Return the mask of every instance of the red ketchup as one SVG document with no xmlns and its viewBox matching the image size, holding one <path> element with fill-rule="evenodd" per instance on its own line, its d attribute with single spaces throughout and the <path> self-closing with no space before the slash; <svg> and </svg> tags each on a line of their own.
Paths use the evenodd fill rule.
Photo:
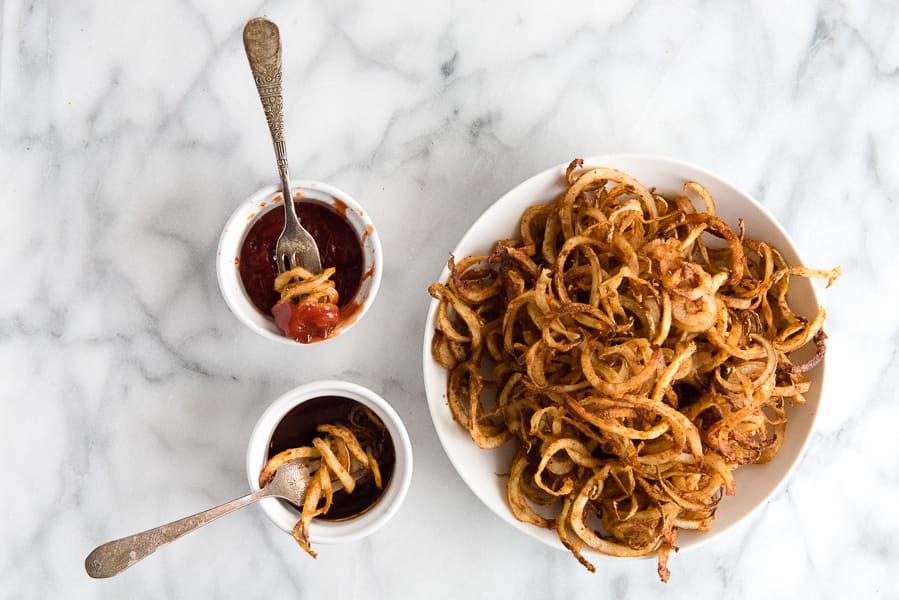
<svg viewBox="0 0 899 600">
<path fill-rule="evenodd" d="M 321 204 L 301 201 L 295 203 L 297 214 L 304 228 L 312 235 L 318 246 L 323 268 L 333 267 L 337 270 L 332 277 L 339 296 L 338 305 L 279 305 L 279 295 L 274 289 L 274 282 L 278 272 L 273 258 L 275 245 L 284 225 L 283 207 L 277 206 L 262 216 L 248 231 L 241 248 L 238 267 L 244 288 L 253 304 L 264 314 L 273 314 L 276 324 L 286 335 L 304 344 L 326 339 L 338 323 L 343 312 L 352 310 L 353 300 L 361 284 L 363 265 L 362 244 L 349 223 L 336 211 Z"/>
<path fill-rule="evenodd" d="M 272 310 L 276 326 L 289 337 L 303 343 L 309 343 L 327 339 L 339 320 L 340 313 L 338 307 L 332 304 L 310 303 L 297 304 L 290 301 L 276 303 Z"/>
</svg>

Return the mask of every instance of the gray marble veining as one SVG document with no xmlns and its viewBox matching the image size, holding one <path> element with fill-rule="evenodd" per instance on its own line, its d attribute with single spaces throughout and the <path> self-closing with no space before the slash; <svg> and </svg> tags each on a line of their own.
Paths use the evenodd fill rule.
<svg viewBox="0 0 899 600">
<path fill-rule="evenodd" d="M 0 598 L 321 597 L 349 598 L 566 597 L 897 597 L 899 456 L 895 451 L 899 262 L 894 261 L 899 209 L 899 9 L 893 2 L 657 2 L 649 0 L 564 4 L 529 2 L 285 2 L 6 0 L 0 4 L 0 277 L 0 451 L 7 491 L 0 517 Z M 787 228 L 810 266 L 842 266 L 844 276 L 822 295 L 828 310 L 828 380 L 814 439 L 787 487 L 747 523 L 721 540 L 671 559 L 672 582 L 659 584 L 652 561 L 605 563 L 591 576 L 569 557 L 522 536 L 491 515 L 463 485 L 443 453 L 427 414 L 419 365 L 428 285 L 463 232 L 500 194 L 537 171 L 573 157 L 615 152 L 659 153 L 698 163 L 754 193 Z M 165 549 L 119 578 L 100 582 L 85 577 L 81 560 L 96 543 L 164 522 L 244 492 L 243 455 L 251 426 L 270 401 L 296 384 L 323 377 L 343 378 L 369 386 L 389 400 L 407 423 L 417 457 L 412 487 L 400 514 L 382 531 L 361 543 L 326 547 L 313 562 L 255 509 L 235 514 Z M 252 334 L 229 313 L 216 286 L 213 261 L 221 226 L 239 200 L 273 180 L 271 150 L 240 42 L 242 23 L 261 12 L 280 23 L 285 47 L 286 124 L 293 175 L 329 181 L 359 198 L 379 226 L 387 265 L 378 301 L 356 329 L 320 350 L 277 346 Z"/>
</svg>

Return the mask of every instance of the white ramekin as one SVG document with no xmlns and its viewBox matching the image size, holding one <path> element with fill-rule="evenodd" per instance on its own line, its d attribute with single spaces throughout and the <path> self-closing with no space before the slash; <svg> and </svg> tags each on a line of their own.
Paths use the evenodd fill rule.
<svg viewBox="0 0 899 600">
<path fill-rule="evenodd" d="M 246 234 L 255 222 L 271 210 L 283 210 L 280 185 L 272 185 L 259 190 L 241 203 L 226 223 L 220 238 L 216 260 L 216 269 L 220 289 L 229 308 L 240 321 L 252 330 L 266 338 L 291 345 L 303 345 L 285 336 L 275 325 L 271 316 L 262 314 L 254 305 L 244 289 L 239 272 L 239 256 Z M 354 300 L 358 308 L 340 321 L 328 339 L 333 339 L 349 329 L 361 319 L 373 302 L 379 288 L 383 270 L 383 255 L 378 233 L 368 215 L 354 199 L 343 191 L 324 183 L 310 180 L 293 180 L 291 184 L 293 197 L 300 193 L 303 201 L 316 202 L 333 208 L 345 214 L 345 218 L 362 242 L 363 252 L 363 279 Z"/>
<path fill-rule="evenodd" d="M 258 477 L 267 459 L 267 453 L 273 432 L 284 416 L 300 403 L 324 396 L 338 396 L 352 399 L 371 409 L 384 423 L 393 441 L 396 459 L 393 474 L 382 495 L 372 508 L 356 517 L 340 521 L 313 520 L 310 530 L 311 544 L 331 544 L 357 540 L 370 535 L 383 526 L 397 511 L 406 495 L 411 479 L 413 464 L 412 448 L 407 431 L 396 411 L 380 396 L 368 389 L 353 383 L 331 380 L 306 383 L 284 394 L 268 407 L 257 422 L 249 440 L 246 464 L 248 481 L 252 490 L 259 490 Z M 267 515 L 278 527 L 290 533 L 300 517 L 299 510 L 272 497 L 259 502 Z"/>
</svg>

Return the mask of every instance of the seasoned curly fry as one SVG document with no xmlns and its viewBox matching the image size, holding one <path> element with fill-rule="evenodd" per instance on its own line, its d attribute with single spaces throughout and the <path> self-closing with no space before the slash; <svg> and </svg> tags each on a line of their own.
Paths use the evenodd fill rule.
<svg viewBox="0 0 899 600">
<path fill-rule="evenodd" d="M 839 268 L 826 271 L 790 266 L 771 244 L 746 238 L 742 221 L 736 231 L 716 214 L 714 199 L 699 182 L 686 182 L 683 196 L 663 198 L 630 176 L 607 167 L 586 169 L 575 159 L 566 172 L 568 188 L 557 201 L 527 209 L 520 219 L 520 240 L 498 240 L 491 255 L 450 258 L 448 281 L 431 285 L 428 292 L 439 301 L 432 357 L 448 370 L 447 399 L 452 416 L 480 448 L 494 448 L 514 438 L 519 450 L 509 469 L 508 498 L 512 513 L 521 521 L 556 530 L 563 544 L 589 571 L 595 568 L 581 555 L 584 546 L 615 556 L 636 556 L 657 552 L 659 578 L 668 581 L 667 561 L 679 529 L 708 530 L 722 496 L 735 494 L 733 470 L 742 465 L 769 461 L 783 442 L 789 403 L 802 403 L 809 384 L 803 375 L 824 357 L 824 309 L 809 318 L 795 314 L 787 301 L 789 281 L 793 276 L 826 278 L 829 286 L 840 274 Z M 810 344 L 815 344 L 816 354 L 804 363 L 794 363 L 789 354 Z M 555 518 L 547 518 L 537 505 L 549 506 Z M 702 210 L 696 209 L 688 194 L 701 200 Z"/>
<path fill-rule="evenodd" d="M 329 338 L 339 321 L 340 311 L 338 305 L 339 295 L 335 283 L 332 279 L 337 270 L 333 267 L 326 268 L 316 276 L 300 266 L 276 276 L 273 289 L 280 294 L 280 299 L 272 308 L 275 325 L 287 336 L 301 343 L 310 343 Z"/>
<path fill-rule="evenodd" d="M 315 517 L 327 514 L 331 507 L 334 492 L 341 489 L 352 495 L 358 481 L 372 477 L 377 490 L 382 489 L 382 476 L 372 447 L 363 449 L 356 434 L 348 426 L 324 424 L 317 427 L 317 431 L 321 434 L 313 439 L 312 446 L 304 446 L 288 449 L 273 456 L 268 460 L 259 476 L 259 484 L 261 488 L 273 478 L 277 469 L 287 462 L 298 459 L 318 459 L 312 466 L 310 481 L 301 512 L 301 517 L 293 529 L 293 536 L 300 546 L 315 559 L 318 555 L 311 549 L 309 535 L 310 524 Z M 378 420 L 375 425 L 384 427 Z"/>
<path fill-rule="evenodd" d="M 281 302 L 292 300 L 298 303 L 308 302 L 313 303 L 338 304 L 338 295 L 335 284 L 331 279 L 336 271 L 333 267 L 325 269 L 318 275 L 314 275 L 301 266 L 277 275 L 274 285 L 275 290 L 279 293 Z"/>
</svg>

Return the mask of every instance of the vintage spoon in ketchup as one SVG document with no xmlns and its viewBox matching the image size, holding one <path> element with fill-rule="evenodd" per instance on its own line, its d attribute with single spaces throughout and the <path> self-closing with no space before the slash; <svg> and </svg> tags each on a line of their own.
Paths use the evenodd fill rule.
<svg viewBox="0 0 899 600">
<path fill-rule="evenodd" d="M 113 576 L 132 566 L 152 553 L 161 546 L 173 541 L 190 532 L 211 522 L 221 516 L 265 498 L 276 497 L 285 499 L 297 506 L 303 505 L 310 479 L 311 467 L 317 467 L 318 461 L 312 463 L 305 459 L 298 459 L 286 463 L 277 469 L 272 480 L 260 490 L 203 512 L 136 534 L 103 544 L 92 551 L 85 560 L 85 567 L 88 575 L 94 578 L 105 578 Z M 340 487 L 337 481 L 335 489 Z"/>
</svg>

